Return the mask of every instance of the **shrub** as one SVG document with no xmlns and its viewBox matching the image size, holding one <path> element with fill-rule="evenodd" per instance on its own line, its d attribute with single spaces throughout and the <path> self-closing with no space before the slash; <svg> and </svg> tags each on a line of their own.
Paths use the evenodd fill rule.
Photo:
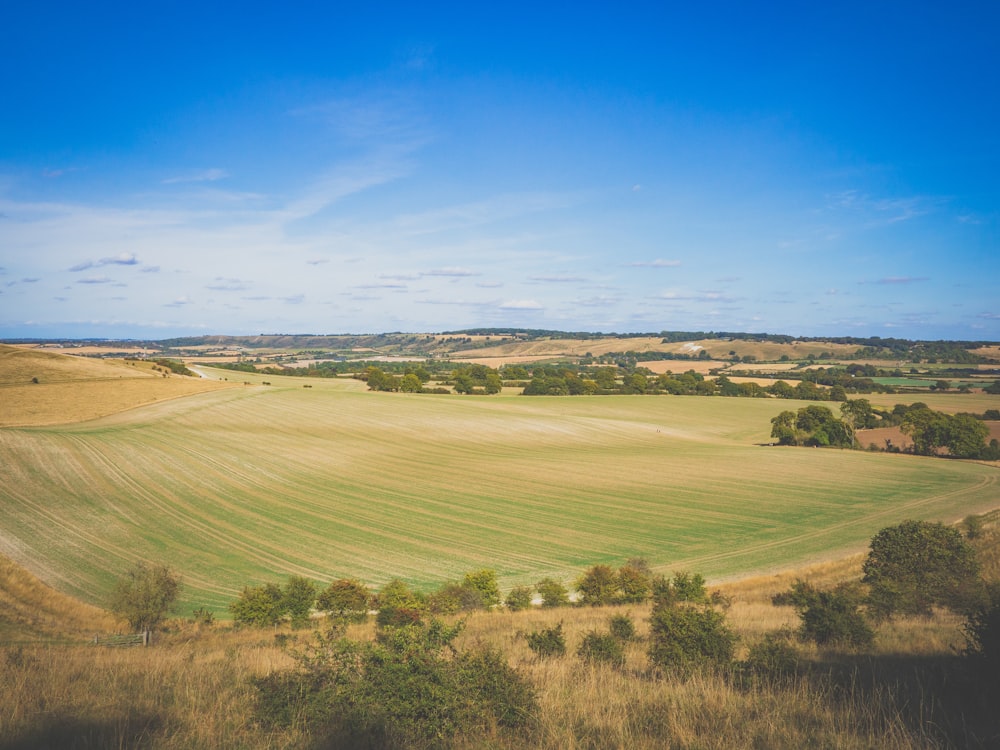
<svg viewBox="0 0 1000 750">
<path fill-rule="evenodd" d="M 697 602 L 705 602 L 708 600 L 704 578 L 698 573 L 690 574 L 686 572 L 675 572 L 672 585 L 678 601 Z"/>
<path fill-rule="evenodd" d="M 659 603 L 667 603 L 683 601 L 701 603 L 707 603 L 709 599 L 705 587 L 705 580 L 699 573 L 692 574 L 685 572 L 675 572 L 673 578 L 669 579 L 664 576 L 660 576 L 652 580 L 652 593 L 654 600 Z"/>
<path fill-rule="evenodd" d="M 678 668 L 684 670 L 707 665 L 722 665 L 731 661 L 737 637 L 726 624 L 724 615 L 706 606 L 659 602 L 654 605 L 650 621 L 650 634 L 649 657 L 654 666 L 665 668 Z"/>
<path fill-rule="evenodd" d="M 577 650 L 577 655 L 585 661 L 593 663 L 604 663 L 620 668 L 624 666 L 625 658 L 622 641 L 611 634 L 602 634 L 590 630 L 584 637 Z"/>
<path fill-rule="evenodd" d="M 192 622 L 198 625 L 205 626 L 211 626 L 215 620 L 215 616 L 213 612 L 205 607 L 201 607 L 192 611 Z"/>
<path fill-rule="evenodd" d="M 331 616 L 337 619 L 350 622 L 359 622 L 364 620 L 367 615 L 371 598 L 367 587 L 359 581 L 352 579 L 339 579 L 334 581 L 317 597 L 316 606 L 320 611 L 326 612 Z"/>
<path fill-rule="evenodd" d="M 811 641 L 820 646 L 840 646 L 860 649 L 870 647 L 874 639 L 874 634 L 860 610 L 863 597 L 855 584 L 841 584 L 834 589 L 825 591 L 817 589 L 805 581 L 797 580 L 788 591 L 774 596 L 771 602 L 777 606 L 787 605 L 795 607 L 801 620 L 799 635 L 802 640 Z"/>
<path fill-rule="evenodd" d="M 517 586 L 510 591 L 505 602 L 506 606 L 512 611 L 518 611 L 530 608 L 532 605 L 532 588 L 525 586 Z"/>
<path fill-rule="evenodd" d="M 635 639 L 636 635 L 636 628 L 634 622 L 630 616 L 626 614 L 619 614 L 611 617 L 609 621 L 609 628 L 611 635 L 623 642 L 627 642 Z"/>
<path fill-rule="evenodd" d="M 972 658 L 983 667 L 986 674 L 991 675 L 994 681 L 1000 680 L 1000 632 L 1000 583 L 992 583 L 985 600 L 968 615 L 964 630 L 967 643 L 966 655 Z M 996 688 L 1000 689 L 999 683 Z"/>
<path fill-rule="evenodd" d="M 464 623 L 449 627 L 434 621 L 425 625 L 382 631 L 375 642 L 357 643 L 344 638 L 339 632 L 317 636 L 315 644 L 303 653 L 293 655 L 297 662 L 296 670 L 275 673 L 256 680 L 258 717 L 269 726 L 302 726 L 312 737 L 311 747 L 393 747 L 424 748 L 450 746 L 457 738 L 476 746 L 497 733 L 524 734 L 537 716 L 537 699 L 533 687 L 494 650 L 458 651 L 453 644 Z"/>
<path fill-rule="evenodd" d="M 385 585 L 379 592 L 377 598 L 378 613 L 376 617 L 376 624 L 381 627 L 402 627 L 410 625 L 420 624 L 427 608 L 424 598 L 415 592 L 411 591 L 407 585 L 398 579 L 394 579 Z"/>
<path fill-rule="evenodd" d="M 586 571 L 576 582 L 576 587 L 580 595 L 579 600 L 582 604 L 593 606 L 600 606 L 614 603 L 618 597 L 618 578 L 612 568 L 606 565 L 595 565 Z"/>
<path fill-rule="evenodd" d="M 445 585 L 427 597 L 427 606 L 430 612 L 436 614 L 454 614 L 482 609 L 485 607 L 482 594 L 479 590 L 457 583 L 450 583 Z"/>
<path fill-rule="evenodd" d="M 539 658 L 560 657 L 566 654 L 566 645 L 561 622 L 554 627 L 544 629 L 526 634 L 527 643 L 530 650 Z"/>
<path fill-rule="evenodd" d="M 261 627 L 276 625 L 284 615 L 284 598 L 280 587 L 272 583 L 252 587 L 246 585 L 237 599 L 230 603 L 229 608 L 237 625 L 247 625 Z"/>
<path fill-rule="evenodd" d="M 180 578 L 165 565 L 153 566 L 139 561 L 118 581 L 112 594 L 110 608 L 113 614 L 125 621 L 132 630 L 137 631 L 151 630 L 160 624 L 172 608 L 180 592 L 181 586 Z"/>
<path fill-rule="evenodd" d="M 620 601 L 624 603 L 640 603 L 648 599 L 651 593 L 651 574 L 645 561 L 641 559 L 635 559 L 629 561 L 626 565 L 619 569 L 617 576 L 617 582 L 620 595 Z"/>
<path fill-rule="evenodd" d="M 461 586 L 479 593 L 483 607 L 489 608 L 499 605 L 501 601 L 501 595 L 499 590 L 495 571 L 490 569 L 485 569 L 467 573 L 464 578 Z"/>
<path fill-rule="evenodd" d="M 314 582 L 306 578 L 298 576 L 290 576 L 287 581 L 282 591 L 282 600 L 281 604 L 282 610 L 290 616 L 292 628 L 298 628 L 305 627 L 309 622 L 310 615 L 317 596 L 316 587 Z"/>
<path fill-rule="evenodd" d="M 536 589 L 542 598 L 542 607 L 552 607 L 565 606 L 569 604 L 568 591 L 562 584 L 550 578 L 545 578 L 536 585 Z"/>
<path fill-rule="evenodd" d="M 782 629 L 766 633 L 764 638 L 750 647 L 746 663 L 752 671 L 770 674 L 788 674 L 794 672 L 798 664 L 798 653 L 792 643 L 793 632 L 789 629 Z"/>
<path fill-rule="evenodd" d="M 975 605 L 982 592 L 978 579 L 979 566 L 973 549 L 956 529 L 925 521 L 906 521 L 898 525 L 882 529 L 871 541 L 870 551 L 863 566 L 863 582 L 871 586 L 869 605 L 877 618 L 885 618 L 897 613 L 930 615 L 932 606 L 942 606 L 958 611 L 967 611 Z"/>
</svg>

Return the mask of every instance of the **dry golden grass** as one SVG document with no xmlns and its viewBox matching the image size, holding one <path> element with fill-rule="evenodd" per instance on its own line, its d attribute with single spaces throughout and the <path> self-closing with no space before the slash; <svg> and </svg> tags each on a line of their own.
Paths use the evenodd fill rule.
<svg viewBox="0 0 1000 750">
<path fill-rule="evenodd" d="M 105 611 L 59 592 L 47 586 L 36 577 L 4 556 L 0 556 L 0 641 L 74 640 L 89 639 L 95 632 L 105 632 L 114 628 L 115 622 Z"/>
<path fill-rule="evenodd" d="M 953 657 L 961 642 L 957 617 L 940 613 L 931 618 L 901 619 L 881 628 L 873 654 L 863 658 L 796 645 L 804 670 L 785 678 L 708 671 L 686 676 L 657 676 L 649 672 L 646 651 L 649 605 L 601 608 L 572 608 L 472 614 L 457 644 L 461 649 L 483 644 L 498 648 L 537 687 L 539 699 L 538 732 L 523 745 L 495 738 L 490 747 L 558 749 L 619 748 L 884 748 L 895 750 L 952 746 L 957 736 L 976 746 L 947 722 L 960 721 L 941 691 L 951 688 L 934 677 L 935 665 Z M 255 723 L 253 679 L 293 665 L 287 653 L 278 647 L 273 630 L 235 630 L 222 626 L 204 628 L 177 621 L 147 649 L 115 650 L 92 646 L 36 645 L 0 646 L 0 746 L 13 748 L 48 747 L 249 748 L 308 748 L 314 746 L 302 726 L 268 730 Z M 787 608 L 770 607 L 770 597 L 800 577 L 824 587 L 859 577 L 860 555 L 782 574 L 726 583 L 720 588 L 734 600 L 727 619 L 741 637 L 740 656 L 766 632 L 793 623 Z M 636 622 L 638 639 L 627 646 L 625 668 L 588 665 L 574 654 L 587 631 L 606 632 L 610 616 L 625 613 Z M 569 653 L 561 659 L 538 659 L 528 648 L 523 634 L 562 623 Z M 17 586 L 13 598 L 67 604 L 38 589 L 16 566 L 5 565 L 0 589 Z M 1000 568 L 1000 533 L 993 514 L 977 545 L 987 570 Z M 347 635 L 357 640 L 374 637 L 372 621 L 351 627 Z M 280 631 L 299 648 L 312 638 L 307 631 Z"/>
<path fill-rule="evenodd" d="M 0 344 L 0 427 L 52 425 L 86 421 L 148 404 L 226 387 L 231 384 L 222 381 L 180 376 L 152 370 L 154 363 L 91 359 L 48 351 L 9 346 Z"/>
</svg>

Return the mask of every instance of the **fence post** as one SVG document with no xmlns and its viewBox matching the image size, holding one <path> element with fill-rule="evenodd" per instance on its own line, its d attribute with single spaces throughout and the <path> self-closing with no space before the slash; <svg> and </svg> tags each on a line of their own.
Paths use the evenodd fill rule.
<svg viewBox="0 0 1000 750">
<path fill-rule="evenodd" d="M 147 629 L 142 632 L 142 644 L 144 647 L 149 645 L 150 637 L 150 631 Z"/>
</svg>

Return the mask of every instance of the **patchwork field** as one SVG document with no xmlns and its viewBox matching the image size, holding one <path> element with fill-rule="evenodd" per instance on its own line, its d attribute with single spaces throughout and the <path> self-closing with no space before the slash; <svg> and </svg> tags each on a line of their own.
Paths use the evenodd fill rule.
<svg viewBox="0 0 1000 750">
<path fill-rule="evenodd" d="M 376 586 L 395 576 L 426 589 L 480 567 L 496 568 L 503 587 L 551 576 L 570 580 L 591 564 L 644 556 L 660 571 L 696 570 L 715 580 L 790 567 L 863 549 L 875 530 L 905 518 L 953 519 L 1000 505 L 996 468 L 972 463 L 847 451 L 766 447 L 772 415 L 802 404 L 767 400 L 666 397 L 541 398 L 440 396 L 369 393 L 359 381 L 268 378 L 274 385 L 231 388 L 155 403 L 97 420 L 70 425 L 0 429 L 0 550 L 57 588 L 92 602 L 104 602 L 115 578 L 137 558 L 169 563 L 184 574 L 184 608 L 208 606 L 221 612 L 244 584 L 276 581 L 293 572 L 322 581 L 352 575 Z"/>
</svg>

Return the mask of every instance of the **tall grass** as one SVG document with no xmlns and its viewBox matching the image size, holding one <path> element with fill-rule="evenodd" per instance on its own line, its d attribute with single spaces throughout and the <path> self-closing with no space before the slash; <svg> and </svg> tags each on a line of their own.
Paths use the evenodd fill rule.
<svg viewBox="0 0 1000 750">
<path fill-rule="evenodd" d="M 890 748 L 987 747 L 998 737 L 993 709 L 984 703 L 956 651 L 962 645 L 960 618 L 938 612 L 933 618 L 901 618 L 882 628 L 872 653 L 858 654 L 793 644 L 799 667 L 791 673 L 756 672 L 742 665 L 675 676 L 651 671 L 646 653 L 650 607 L 646 604 L 598 608 L 580 607 L 472 613 L 456 645 L 462 649 L 484 644 L 500 649 L 539 691 L 537 731 L 525 745 L 550 750 L 604 748 Z M 0 646 L 0 748 L 60 747 L 239 748 L 311 748 L 314 742 L 306 727 L 265 728 L 256 721 L 254 679 L 294 664 L 280 640 L 302 648 L 311 638 L 309 631 L 244 630 L 174 621 L 150 648 L 116 649 L 48 642 Z M 770 606 L 770 596 L 800 577 L 825 586 L 859 575 L 859 556 L 783 574 L 724 584 L 720 589 L 733 600 L 727 616 L 742 640 L 742 656 L 769 631 L 794 624 L 790 609 Z M 626 662 L 620 667 L 589 663 L 575 655 L 587 632 L 607 632 L 614 615 L 628 615 L 636 625 L 636 638 L 625 645 Z M 562 624 L 568 648 L 563 658 L 538 658 L 528 646 L 526 634 Z M 1000 559 L 1000 529 L 988 528 L 976 543 L 987 569 Z M 74 629 L 103 623 L 90 607 L 68 620 Z M 374 637 L 373 622 L 351 625 L 347 636 L 359 640 Z M 51 594 L 31 588 L 19 590 L 57 605 Z M 513 741 L 493 736 L 491 747 L 510 748 Z M 481 738 L 467 741 L 469 747 L 481 747 Z"/>
</svg>

